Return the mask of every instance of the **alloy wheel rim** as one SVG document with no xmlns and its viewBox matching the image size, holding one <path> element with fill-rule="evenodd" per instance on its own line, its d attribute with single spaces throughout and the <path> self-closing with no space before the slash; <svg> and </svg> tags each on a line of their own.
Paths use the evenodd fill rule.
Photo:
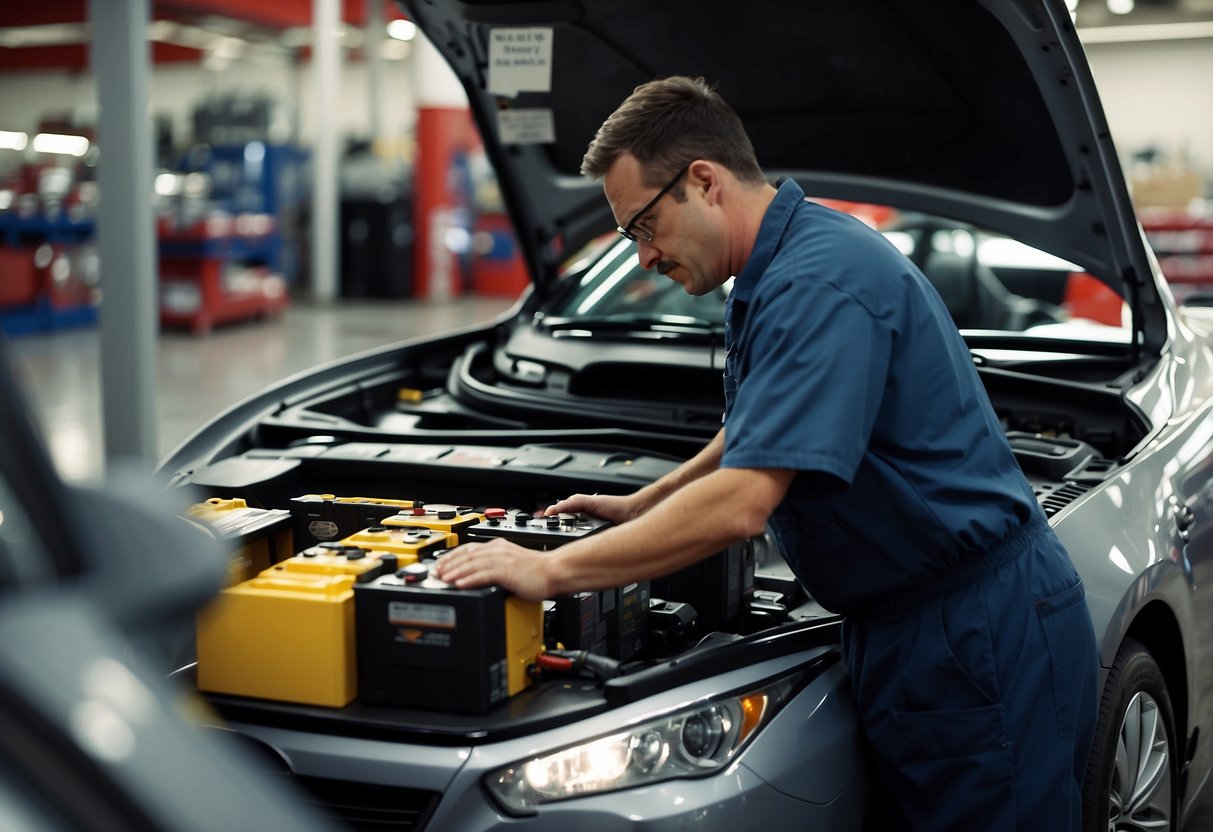
<svg viewBox="0 0 1213 832">
<path fill-rule="evenodd" d="M 1158 704 L 1148 693 L 1138 692 L 1129 703 L 1119 730 L 1109 798 L 1108 832 L 1152 832 L 1171 829 L 1171 782 L 1170 749 L 1165 726 Z"/>
</svg>

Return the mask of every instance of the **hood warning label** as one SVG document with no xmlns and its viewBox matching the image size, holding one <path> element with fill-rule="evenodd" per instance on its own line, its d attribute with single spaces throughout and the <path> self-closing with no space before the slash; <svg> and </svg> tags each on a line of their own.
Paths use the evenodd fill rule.
<svg viewBox="0 0 1213 832">
<path fill-rule="evenodd" d="M 488 65 L 488 92 L 512 98 L 522 91 L 535 92 L 551 92 L 553 27 L 538 27 L 516 28 L 493 28 L 490 35 Z"/>
</svg>

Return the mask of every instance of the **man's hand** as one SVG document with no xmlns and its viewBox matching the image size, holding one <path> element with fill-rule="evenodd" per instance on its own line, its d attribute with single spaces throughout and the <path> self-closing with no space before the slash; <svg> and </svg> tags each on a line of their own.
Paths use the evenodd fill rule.
<svg viewBox="0 0 1213 832">
<path fill-rule="evenodd" d="M 539 511 L 536 515 L 540 517 L 563 513 L 574 514 L 582 513 L 598 518 L 608 520 L 617 525 L 633 519 L 643 513 L 644 509 L 636 494 L 624 496 L 575 494 Z"/>
<path fill-rule="evenodd" d="M 542 601 L 550 596 L 547 576 L 544 568 L 546 559 L 551 557 L 550 553 L 527 549 L 502 539 L 495 539 L 484 543 L 474 542 L 459 546 L 439 558 L 435 566 L 436 577 L 461 589 L 468 589 L 497 584 L 527 601 Z"/>
</svg>

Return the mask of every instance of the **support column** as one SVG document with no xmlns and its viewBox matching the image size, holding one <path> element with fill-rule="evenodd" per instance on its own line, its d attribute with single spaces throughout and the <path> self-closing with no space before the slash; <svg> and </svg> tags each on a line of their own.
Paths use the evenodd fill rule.
<svg viewBox="0 0 1213 832">
<path fill-rule="evenodd" d="M 338 202 L 338 129 L 334 116 L 339 110 L 340 48 L 338 31 L 341 24 L 339 0 L 313 0 L 313 40 L 312 67 L 315 84 L 316 130 L 312 165 L 311 276 L 312 299 L 318 302 L 332 301 L 337 295 L 339 267 Z"/>
<path fill-rule="evenodd" d="M 156 240 L 152 208 L 154 155 L 149 110 L 149 0 L 90 0 L 89 11 L 92 28 L 91 58 L 99 102 L 98 135 L 100 154 L 98 177 L 102 201 L 97 221 L 97 238 L 104 292 L 100 311 L 101 385 L 106 464 L 123 460 L 151 472 L 158 452 L 154 395 L 157 383 L 156 339 L 158 331 L 158 293 Z"/>
<path fill-rule="evenodd" d="M 385 29 L 382 0 L 367 0 L 365 30 L 365 56 L 368 72 L 368 88 L 370 127 L 370 135 L 373 149 L 376 153 L 380 152 L 384 139 L 382 109 L 383 61 L 380 52 Z"/>
</svg>

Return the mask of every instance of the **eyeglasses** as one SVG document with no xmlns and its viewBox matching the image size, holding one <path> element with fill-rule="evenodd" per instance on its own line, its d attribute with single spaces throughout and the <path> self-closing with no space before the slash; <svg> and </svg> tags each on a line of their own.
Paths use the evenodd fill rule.
<svg viewBox="0 0 1213 832">
<path fill-rule="evenodd" d="M 617 231 L 625 238 L 634 242 L 644 241 L 651 242 L 653 238 L 653 232 L 638 223 L 671 189 L 688 171 L 689 163 L 643 207 L 623 226 L 617 226 Z"/>
</svg>

